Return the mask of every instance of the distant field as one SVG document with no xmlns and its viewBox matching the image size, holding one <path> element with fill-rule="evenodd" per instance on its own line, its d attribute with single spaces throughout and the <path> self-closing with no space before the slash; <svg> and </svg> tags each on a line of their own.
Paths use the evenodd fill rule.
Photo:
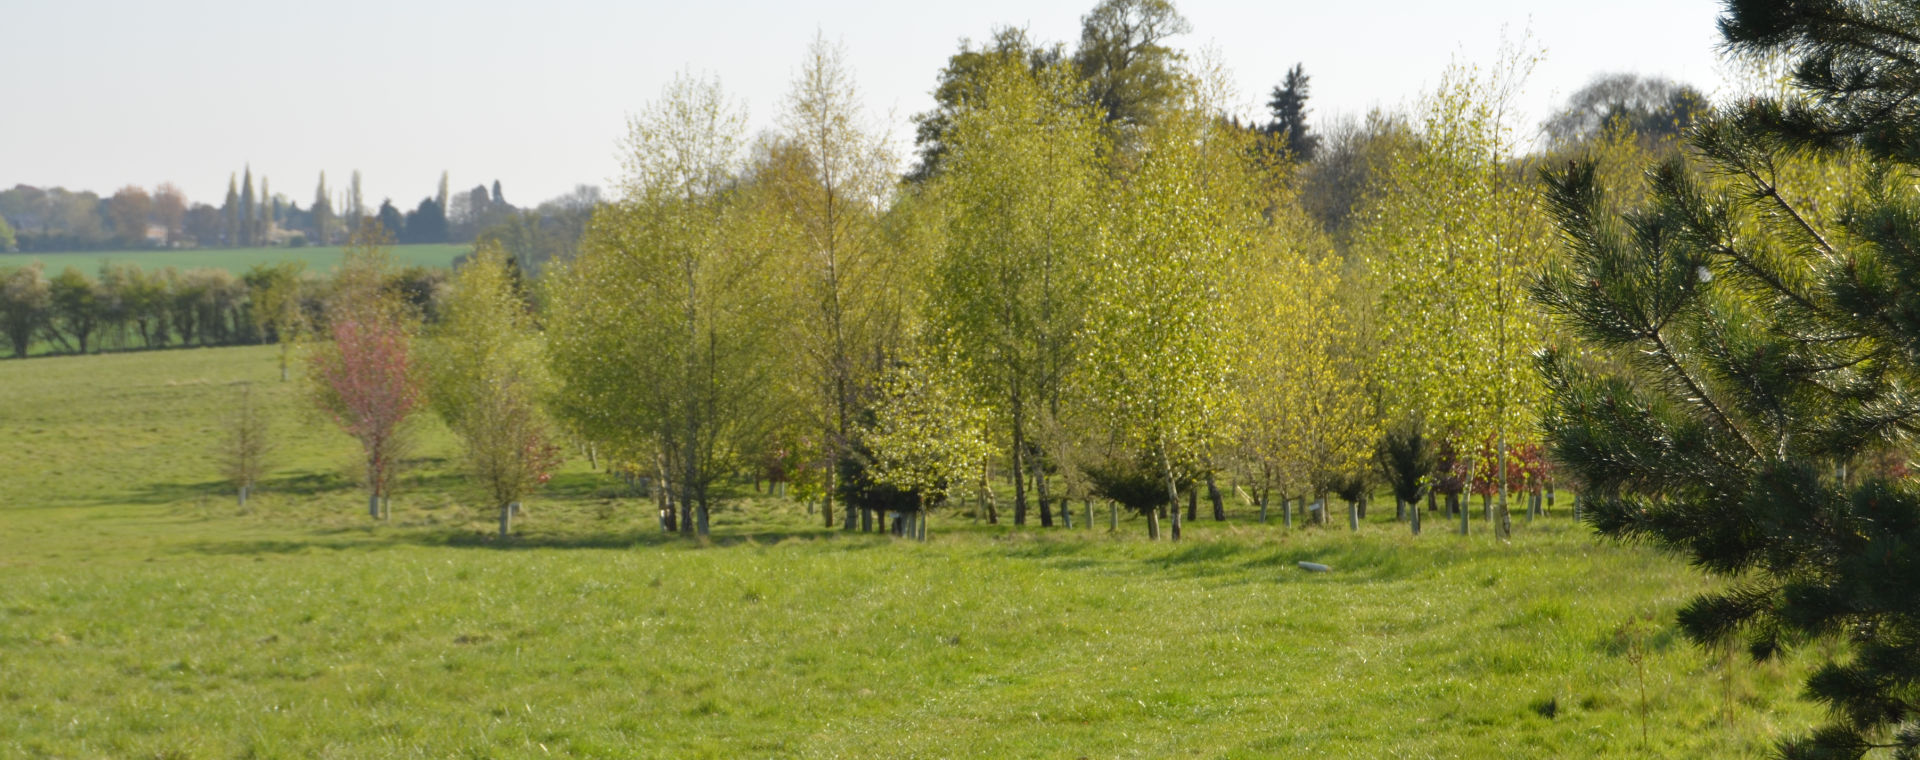
<svg viewBox="0 0 1920 760">
<path fill-rule="evenodd" d="M 285 261 L 305 261 L 310 270 L 324 272 L 336 267 L 343 259 L 343 247 L 309 247 L 304 248 L 259 248 L 73 252 L 0 254 L 0 267 L 27 265 L 34 261 L 44 262 L 50 276 L 70 265 L 90 274 L 96 273 L 104 261 L 122 261 L 134 263 L 145 269 L 172 267 L 183 270 L 197 268 L 224 268 L 238 275 L 258 264 Z M 471 250 L 470 244 L 425 244 L 396 246 L 391 249 L 397 263 L 403 266 L 450 267 L 454 258 Z"/>
<path fill-rule="evenodd" d="M 1794 697 L 1808 665 L 1800 656 L 1760 666 L 1699 651 L 1675 635 L 1674 608 L 1712 583 L 1669 554 L 1596 540 L 1560 508 L 1545 520 L 1519 523 L 1512 543 L 1454 534 L 1442 519 L 1417 539 L 1381 508 L 1360 529 L 1263 526 L 1240 504 L 1223 524 L 1202 518 L 1180 543 L 1146 541 L 1139 521 L 1050 530 L 981 525 L 952 510 L 933 516 L 928 544 L 822 530 L 802 506 L 732 482 L 709 545 L 659 535 L 648 502 L 576 459 L 530 504 L 515 539 L 493 539 L 493 513 L 473 503 L 445 426 L 426 420 L 389 525 L 365 518 L 351 441 L 304 405 L 300 382 L 278 383 L 272 346 L 0 361 L 0 673 L 0 757 L 304 758 L 421 757 L 1537 758 L 1764 757 L 1772 741 L 1817 721 L 1821 710 Z M 239 510 L 209 457 L 240 381 L 252 382 L 273 416 L 274 466 L 253 504 Z M 1296 570 L 1303 559 L 1332 565 L 1328 574 Z"/>
</svg>

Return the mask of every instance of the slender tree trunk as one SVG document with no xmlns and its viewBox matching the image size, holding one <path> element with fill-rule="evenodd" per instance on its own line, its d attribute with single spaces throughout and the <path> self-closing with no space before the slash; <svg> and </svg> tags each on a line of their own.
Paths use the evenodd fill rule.
<svg viewBox="0 0 1920 760">
<path fill-rule="evenodd" d="M 1349 519 L 1350 532 L 1357 532 L 1359 524 L 1359 499 L 1347 501 L 1347 515 Z"/>
<path fill-rule="evenodd" d="M 1217 522 L 1225 522 L 1226 516 L 1221 492 L 1217 487 L 1214 473 L 1209 472 L 1206 477 L 1207 488 L 1213 511 L 1213 519 Z"/>
<path fill-rule="evenodd" d="M 1086 529 L 1093 530 L 1093 514 L 1090 499 L 1083 499 L 1083 505 L 1085 516 Z"/>
<path fill-rule="evenodd" d="M 1422 516 L 1421 511 L 1416 503 L 1409 511 L 1411 516 L 1411 526 L 1412 534 L 1416 536 L 1420 535 L 1422 526 L 1421 527 Z"/>
<path fill-rule="evenodd" d="M 679 499 L 679 513 L 678 517 L 680 532 L 682 536 L 692 536 L 694 529 L 694 498 L 690 488 L 686 488 L 684 484 Z"/>
<path fill-rule="evenodd" d="M 1259 518 L 1259 523 L 1264 524 L 1268 523 L 1268 496 L 1263 492 L 1258 501 Z"/>
<path fill-rule="evenodd" d="M 873 513 L 871 509 L 862 507 L 859 511 L 860 518 L 860 528 L 861 532 L 873 532 L 874 528 L 873 523 Z"/>
<path fill-rule="evenodd" d="M 1150 540 L 1156 540 L 1160 539 L 1159 520 L 1158 513 L 1150 509 L 1147 514 L 1148 522 L 1148 530 Z"/>
<path fill-rule="evenodd" d="M 704 538 L 710 536 L 710 512 L 706 497 L 702 494 L 696 511 L 697 517 L 697 536 Z"/>
<path fill-rule="evenodd" d="M 512 512 L 512 507 L 511 503 L 504 503 L 500 505 L 499 522 L 499 537 L 504 538 L 509 536 L 511 528 Z"/>
<path fill-rule="evenodd" d="M 238 488 L 238 506 L 244 510 L 248 499 L 250 487 L 244 484 Z"/>
<path fill-rule="evenodd" d="M 1282 501 L 1283 525 L 1286 530 L 1290 532 L 1292 530 L 1294 522 L 1292 504 L 1292 498 L 1283 496 Z"/>
<path fill-rule="evenodd" d="M 834 469 L 835 465 L 829 464 L 825 479 L 825 490 L 823 494 L 821 511 L 825 527 L 830 529 L 836 526 L 833 511 L 833 494 L 835 486 L 835 478 Z"/>
<path fill-rule="evenodd" d="M 1013 431 L 1011 471 L 1014 481 L 1015 496 L 1014 513 L 1014 522 L 1016 526 L 1025 526 L 1026 520 L 1027 504 L 1025 486 L 1026 464 L 1025 453 L 1024 420 L 1020 396 L 1017 387 L 1013 394 Z"/>
<path fill-rule="evenodd" d="M 1190 483 L 1189 500 L 1187 509 L 1186 520 L 1190 522 L 1197 522 L 1197 508 L 1198 504 L 1199 490 L 1196 483 Z"/>
<path fill-rule="evenodd" d="M 1073 529 L 1072 513 L 1069 499 L 1065 497 L 1061 497 L 1059 501 L 1061 525 L 1068 530 Z"/>
<path fill-rule="evenodd" d="M 1031 457 L 1032 461 L 1030 467 L 1033 472 L 1032 478 L 1034 484 L 1041 525 L 1045 529 L 1053 526 L 1053 518 L 1050 510 L 1051 506 L 1048 479 L 1045 473 L 1044 466 L 1038 455 Z"/>
<path fill-rule="evenodd" d="M 1109 533 L 1116 533 L 1118 525 L 1117 514 L 1117 504 L 1113 502 L 1109 502 L 1109 520 L 1110 524 Z"/>
<path fill-rule="evenodd" d="M 1464 536 L 1469 535 L 1469 508 L 1464 504 L 1459 504 L 1458 506 L 1460 525 L 1460 535 Z M 1455 506 L 1458 496 L 1454 494 L 1449 494 L 1449 507 L 1451 508 Z"/>
<path fill-rule="evenodd" d="M 1396 504 L 1396 522 L 1401 521 L 1406 519 L 1408 511 L 1408 507 L 1407 502 L 1396 496 L 1395 502 Z M 1412 510 L 1417 512 L 1418 510 Z"/>
</svg>

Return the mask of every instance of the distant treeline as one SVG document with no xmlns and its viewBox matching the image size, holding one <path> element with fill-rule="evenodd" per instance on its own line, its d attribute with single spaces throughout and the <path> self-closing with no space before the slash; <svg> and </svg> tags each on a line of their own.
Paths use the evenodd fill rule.
<svg viewBox="0 0 1920 760">
<path fill-rule="evenodd" d="M 72 353 L 279 342 L 319 326 L 324 304 L 335 286 L 331 278 L 309 271 L 298 261 L 256 266 L 241 276 L 219 268 L 145 270 L 131 263 L 105 263 L 96 278 L 72 266 L 49 278 L 40 262 L 26 266 L 0 269 L 0 327 L 15 358 L 34 353 Z M 448 275 L 447 270 L 417 266 L 398 269 L 388 276 L 388 287 L 428 321 L 435 320 Z"/>
<path fill-rule="evenodd" d="M 151 191 L 129 185 L 104 198 L 92 192 L 21 185 L 0 192 L 0 251 L 40 252 L 136 249 L 339 245 L 366 220 L 378 225 L 385 238 L 400 243 L 465 243 L 488 237 L 502 245 L 524 268 L 535 269 L 550 259 L 570 257 L 586 221 L 601 199 L 598 188 L 583 185 L 568 194 L 524 210 L 505 201 L 500 181 L 451 194 L 444 172 L 434 195 L 422 198 L 413 210 L 404 212 L 389 199 L 370 209 L 362 199 L 360 172 L 354 171 L 344 191 L 332 191 L 323 172 L 306 207 L 272 191 L 264 175 L 257 185 L 249 167 L 231 178 L 224 204 L 191 203 L 177 186 L 162 183 Z"/>
</svg>

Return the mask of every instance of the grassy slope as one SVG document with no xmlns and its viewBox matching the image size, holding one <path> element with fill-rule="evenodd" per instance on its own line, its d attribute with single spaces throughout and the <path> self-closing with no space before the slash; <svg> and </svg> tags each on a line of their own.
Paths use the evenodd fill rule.
<svg viewBox="0 0 1920 760">
<path fill-rule="evenodd" d="M 89 274 L 96 274 L 104 261 L 131 262 L 145 269 L 157 269 L 170 266 L 183 270 L 197 268 L 223 268 L 240 275 L 257 264 L 270 264 L 288 260 L 306 262 L 309 270 L 325 273 L 339 265 L 344 255 L 344 248 L 337 247 L 157 250 L 102 252 L 0 253 L 0 267 L 19 266 L 38 261 L 43 262 L 50 277 L 71 266 Z M 395 246 L 390 249 L 398 265 L 449 268 L 454 258 L 471 250 L 472 246 L 467 244 L 422 244 Z"/>
<path fill-rule="evenodd" d="M 1416 540 L 1380 514 L 1360 534 L 1202 521 L 1182 544 L 1146 543 L 1138 523 L 1091 531 L 1009 531 L 936 516 L 928 545 L 820 532 L 794 504 L 750 500 L 719 515 L 713 547 L 662 539 L 648 526 L 647 508 L 575 462 L 531 508 L 521 537 L 504 545 L 486 537 L 492 515 L 463 505 L 444 428 L 421 426 L 418 469 L 389 526 L 368 525 L 351 482 L 352 444 L 299 406 L 296 384 L 277 384 L 273 349 L 261 346 L 0 362 L 0 600 L 0 756 L 311 757 L 581 756 L 1536 757 L 1751 756 L 1818 716 L 1793 698 L 1803 664 L 1725 665 L 1674 638 L 1671 610 L 1707 584 L 1668 556 L 1595 542 L 1561 516 L 1524 528 L 1511 546 L 1437 529 Z M 236 379 L 257 382 L 277 412 L 278 468 L 249 511 L 238 510 L 213 476 L 207 450 Z M 1634 650 L 1645 651 L 1649 741 L 1643 745 Z M 1334 565 L 1324 576 L 1293 569 L 1302 558 Z M 1645 616 L 1644 636 L 1620 635 Z"/>
</svg>

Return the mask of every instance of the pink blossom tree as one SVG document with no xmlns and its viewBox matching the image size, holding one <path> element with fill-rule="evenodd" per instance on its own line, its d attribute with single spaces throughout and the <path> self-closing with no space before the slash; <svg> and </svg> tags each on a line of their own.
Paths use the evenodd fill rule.
<svg viewBox="0 0 1920 760">
<path fill-rule="evenodd" d="M 328 342 L 317 346 L 309 357 L 309 374 L 314 384 L 315 402 L 362 446 L 369 494 L 369 515 L 377 520 L 389 514 L 385 508 L 407 441 L 405 421 L 423 405 L 422 381 L 413 354 L 411 322 L 399 300 L 384 288 L 385 256 L 377 237 L 367 236 L 349 252 L 348 263 L 340 278 L 340 291 L 328 310 Z"/>
</svg>

